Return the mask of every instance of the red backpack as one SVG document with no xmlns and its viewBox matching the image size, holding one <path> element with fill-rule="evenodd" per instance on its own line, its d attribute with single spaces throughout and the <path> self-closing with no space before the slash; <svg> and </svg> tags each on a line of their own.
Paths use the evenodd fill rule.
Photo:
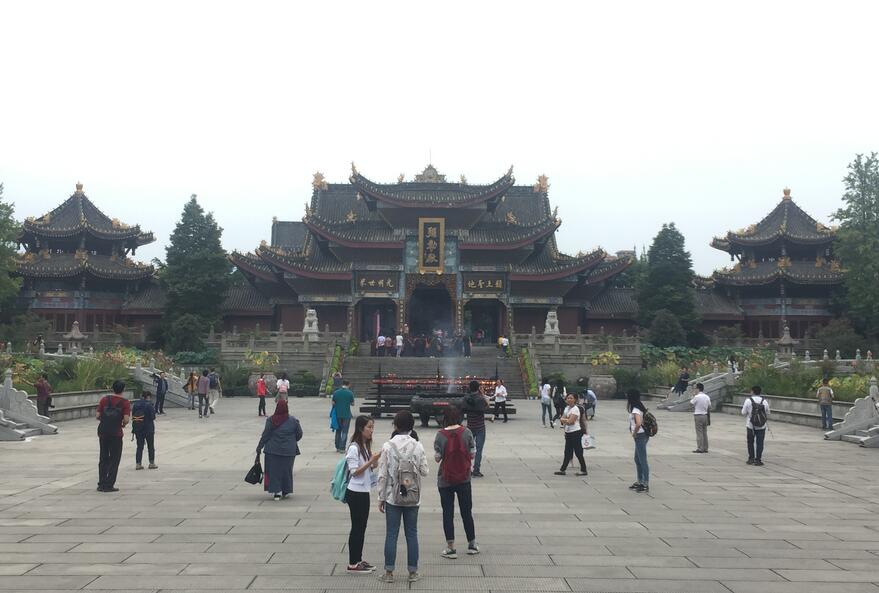
<svg viewBox="0 0 879 593">
<path fill-rule="evenodd" d="M 470 478 L 471 472 L 471 459 L 469 450 L 466 448 L 463 437 L 464 427 L 459 427 L 457 430 L 451 431 L 447 429 L 442 429 L 445 434 L 447 441 L 442 460 L 441 473 L 443 480 L 452 485 L 459 484 L 465 482 Z"/>
</svg>

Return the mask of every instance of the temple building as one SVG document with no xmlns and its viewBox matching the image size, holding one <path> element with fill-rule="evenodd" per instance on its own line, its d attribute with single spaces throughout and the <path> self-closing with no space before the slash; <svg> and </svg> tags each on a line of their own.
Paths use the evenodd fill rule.
<svg viewBox="0 0 879 593">
<path fill-rule="evenodd" d="M 631 264 L 629 254 L 613 257 L 599 249 L 573 256 L 560 253 L 554 236 L 562 221 L 550 204 L 548 179 L 541 175 L 533 185 L 516 185 L 511 169 L 489 184 L 470 184 L 462 175 L 459 181 L 449 181 L 430 164 L 410 181 L 401 174 L 395 183 L 376 183 L 359 172 L 353 165 L 348 183 L 329 183 L 320 172 L 314 175 L 312 194 L 302 221 L 272 221 L 271 243 L 263 242 L 252 254 L 232 253 L 231 260 L 273 306 L 273 325 L 290 330 L 301 330 L 306 309 L 316 309 L 321 329 L 328 325 L 331 331 L 348 331 L 364 340 L 380 333 L 406 329 L 413 335 L 439 329 L 447 331 L 483 332 L 487 341 L 510 333 L 542 332 L 552 311 L 562 334 L 588 330 L 590 301 L 604 289 L 606 282 Z"/>
<path fill-rule="evenodd" d="M 129 258 L 139 247 L 154 241 L 152 233 L 142 232 L 139 226 L 129 226 L 102 213 L 84 193 L 82 184 L 77 183 L 75 192 L 61 205 L 39 218 L 29 218 L 24 221 L 17 243 L 25 250 L 16 263 L 15 273 L 24 279 L 20 295 L 21 303 L 32 312 L 49 320 L 55 332 L 70 331 L 75 320 L 83 332 L 110 330 L 118 323 L 123 323 L 122 307 L 126 299 L 150 283 L 155 272 L 152 266 L 136 262 Z"/>
<path fill-rule="evenodd" d="M 830 305 L 834 288 L 843 282 L 843 273 L 833 253 L 835 231 L 814 220 L 793 201 L 790 190 L 785 188 L 782 201 L 761 221 L 744 229 L 714 239 L 710 245 L 730 254 L 734 267 L 715 272 L 712 278 L 717 290 L 737 303 L 744 313 L 743 329 L 748 337 L 779 338 L 785 325 L 789 326 L 792 337 L 799 338 L 805 336 L 810 327 L 826 323 L 832 316 Z"/>
</svg>

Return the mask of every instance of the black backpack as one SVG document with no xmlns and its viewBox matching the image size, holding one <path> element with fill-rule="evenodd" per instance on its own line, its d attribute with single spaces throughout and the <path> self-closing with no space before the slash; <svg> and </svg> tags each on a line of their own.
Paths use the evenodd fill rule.
<svg viewBox="0 0 879 593">
<path fill-rule="evenodd" d="M 642 423 L 642 427 L 647 435 L 650 437 L 654 437 L 658 432 L 658 423 L 654 415 L 645 409 L 643 415 Z"/>
<path fill-rule="evenodd" d="M 761 402 L 759 404 L 754 401 L 753 397 L 748 397 L 752 405 L 750 416 L 750 421 L 753 428 L 757 428 L 765 426 L 768 420 L 764 404 L 765 399 L 761 398 Z"/>
<path fill-rule="evenodd" d="M 215 373 L 211 373 L 208 375 L 209 383 L 209 389 L 217 389 L 219 386 L 219 376 Z"/>
<path fill-rule="evenodd" d="M 123 411 L 121 406 L 114 405 L 113 400 L 113 396 L 109 395 L 105 397 L 106 402 L 101 413 L 98 429 L 98 434 L 108 436 L 116 436 L 118 432 L 122 427 Z"/>
</svg>

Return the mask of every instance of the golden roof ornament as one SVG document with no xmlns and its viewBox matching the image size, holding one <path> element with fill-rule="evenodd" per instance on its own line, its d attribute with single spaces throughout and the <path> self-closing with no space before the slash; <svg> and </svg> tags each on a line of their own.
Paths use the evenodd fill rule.
<svg viewBox="0 0 879 593">
<path fill-rule="evenodd" d="M 305 218 L 312 216 L 313 212 L 309 202 L 305 202 Z"/>
<path fill-rule="evenodd" d="M 541 174 L 538 178 L 536 183 L 533 186 L 533 193 L 547 193 L 549 188 L 548 178 L 545 174 Z"/>
<path fill-rule="evenodd" d="M 791 189 L 786 187 L 783 190 L 783 199 L 786 200 L 791 200 Z"/>
<path fill-rule="evenodd" d="M 352 223 L 356 222 L 357 218 L 357 214 L 351 209 L 346 215 L 346 221 L 350 223 Z"/>
<path fill-rule="evenodd" d="M 791 264 L 791 259 L 787 256 L 783 256 L 778 259 L 777 266 L 782 269 L 790 268 Z"/>
<path fill-rule="evenodd" d="M 505 219 L 508 224 L 518 224 L 518 221 L 515 215 L 510 211 L 508 211 L 505 216 Z"/>
<path fill-rule="evenodd" d="M 555 206 L 553 210 L 552 215 L 553 220 L 558 221 L 559 221 L 558 210 L 558 206 Z"/>
<path fill-rule="evenodd" d="M 354 176 L 358 175 L 358 171 L 357 170 L 354 162 L 352 160 L 351 164 L 351 168 L 352 176 Z"/>
<path fill-rule="evenodd" d="M 261 239 L 260 246 L 261 248 L 265 248 L 268 247 L 268 244 L 266 240 L 264 238 L 262 241 Z"/>
<path fill-rule="evenodd" d="M 815 263 L 815 267 L 819 268 L 823 267 L 825 263 L 825 259 L 821 256 L 819 254 L 816 258 Z"/>
<path fill-rule="evenodd" d="M 432 164 L 428 164 L 421 173 L 415 175 L 415 182 L 422 183 L 446 183 L 445 175 L 439 173 L 437 169 Z"/>
<path fill-rule="evenodd" d="M 326 191 L 328 188 L 328 184 L 324 176 L 320 171 L 316 171 L 313 175 L 313 180 L 312 185 L 315 190 L 322 191 Z"/>
<path fill-rule="evenodd" d="M 397 181 L 397 183 L 400 184 L 404 183 L 405 177 L 403 173 L 402 173 L 398 176 Z"/>
<path fill-rule="evenodd" d="M 466 176 L 463 174 L 461 174 L 460 177 L 460 184 L 465 186 L 469 184 L 468 183 Z"/>
<path fill-rule="evenodd" d="M 78 181 L 75 186 L 75 193 L 80 195 L 84 193 L 83 190 L 83 185 L 82 183 Z"/>
<path fill-rule="evenodd" d="M 751 259 L 749 260 L 748 261 L 748 267 L 752 269 L 756 269 L 757 268 L 757 264 L 756 260 L 752 259 Z"/>
</svg>

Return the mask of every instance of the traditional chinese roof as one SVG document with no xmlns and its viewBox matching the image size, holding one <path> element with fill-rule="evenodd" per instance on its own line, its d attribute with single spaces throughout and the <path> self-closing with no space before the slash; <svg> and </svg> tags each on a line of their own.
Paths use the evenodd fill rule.
<svg viewBox="0 0 879 593">
<path fill-rule="evenodd" d="M 20 243 L 31 244 L 36 237 L 62 238 L 73 237 L 86 233 L 97 238 L 115 241 L 124 241 L 128 247 L 137 247 L 155 241 L 152 233 L 142 233 L 139 225 L 129 226 L 116 219 L 112 219 L 99 210 L 82 191 L 82 184 L 77 184 L 75 193 L 59 206 L 50 212 L 36 219 L 30 218 L 23 223 L 19 239 Z"/>
<path fill-rule="evenodd" d="M 589 318 L 608 319 L 618 318 L 636 320 L 639 311 L 635 288 L 610 288 L 605 290 L 592 299 L 588 313 Z M 741 320 L 744 316 L 742 309 L 733 301 L 717 292 L 705 290 L 695 290 L 695 304 L 697 313 L 702 319 L 723 320 Z"/>
<path fill-rule="evenodd" d="M 766 217 L 756 224 L 735 232 L 730 231 L 723 238 L 715 238 L 710 245 L 722 251 L 733 252 L 739 251 L 741 247 L 768 245 L 781 238 L 800 244 L 820 244 L 831 243 L 835 238 L 835 231 L 819 223 L 798 206 L 790 196 L 790 189 L 785 189 L 783 199 Z"/>
<path fill-rule="evenodd" d="M 43 254 L 28 253 L 16 262 L 16 273 L 21 276 L 39 278 L 70 278 L 79 276 L 86 273 L 98 278 L 116 280 L 137 280 L 151 277 L 155 271 L 151 265 L 137 263 L 127 258 L 121 257 L 114 258 L 104 255 L 94 255 L 83 252 L 73 254 Z"/>
<path fill-rule="evenodd" d="M 352 185 L 365 201 L 375 201 L 406 208 L 423 208 L 427 206 L 434 208 L 458 208 L 483 203 L 493 200 L 497 201 L 515 182 L 511 167 L 508 172 L 494 182 L 487 185 L 471 185 L 464 183 L 450 183 L 430 165 L 412 182 L 400 181 L 388 184 L 376 183 L 361 175 L 352 165 L 352 173 L 349 179 Z"/>
<path fill-rule="evenodd" d="M 291 251 L 295 251 L 301 249 L 308 235 L 308 229 L 304 223 L 299 221 L 279 221 L 275 219 L 272 225 L 271 245 L 280 248 Z"/>
<path fill-rule="evenodd" d="M 269 282 L 276 282 L 278 279 L 274 268 L 256 254 L 243 254 L 234 250 L 229 256 L 230 261 L 239 269 L 245 273 Z"/>
<path fill-rule="evenodd" d="M 834 263 L 823 263 L 819 266 L 816 262 L 806 261 L 791 261 L 785 257 L 779 260 L 738 264 L 734 269 L 715 271 L 713 278 L 717 284 L 737 286 L 769 284 L 779 279 L 784 279 L 797 284 L 811 284 L 830 285 L 842 283 L 844 274 L 841 269 Z"/>
<path fill-rule="evenodd" d="M 305 243 L 304 249 L 298 252 L 288 252 L 284 250 L 261 244 L 256 253 L 262 260 L 271 266 L 280 270 L 309 278 L 336 280 L 350 279 L 352 275 L 352 265 L 340 261 L 314 244 L 314 240 L 309 236 Z"/>
<path fill-rule="evenodd" d="M 336 223 L 325 220 L 317 215 L 305 217 L 304 222 L 306 227 L 321 238 L 347 247 L 368 248 L 402 248 L 404 244 L 403 236 L 381 220 L 368 219 L 358 222 L 354 219 L 350 222 Z"/>
<path fill-rule="evenodd" d="M 522 263 L 513 265 L 510 272 L 510 281 L 542 281 L 559 279 L 579 274 L 600 264 L 606 258 L 606 253 L 600 249 L 574 257 L 559 253 L 556 249 L 553 241 L 549 248 L 542 250 L 534 256 L 527 259 Z"/>
<path fill-rule="evenodd" d="M 272 306 L 266 297 L 256 289 L 249 284 L 242 286 L 232 286 L 227 290 L 221 309 L 228 314 L 240 313 L 261 314 L 272 314 Z M 128 298 L 121 308 L 129 314 L 157 314 L 162 312 L 166 306 L 167 298 L 165 291 L 158 284 L 151 284 Z"/>
</svg>

